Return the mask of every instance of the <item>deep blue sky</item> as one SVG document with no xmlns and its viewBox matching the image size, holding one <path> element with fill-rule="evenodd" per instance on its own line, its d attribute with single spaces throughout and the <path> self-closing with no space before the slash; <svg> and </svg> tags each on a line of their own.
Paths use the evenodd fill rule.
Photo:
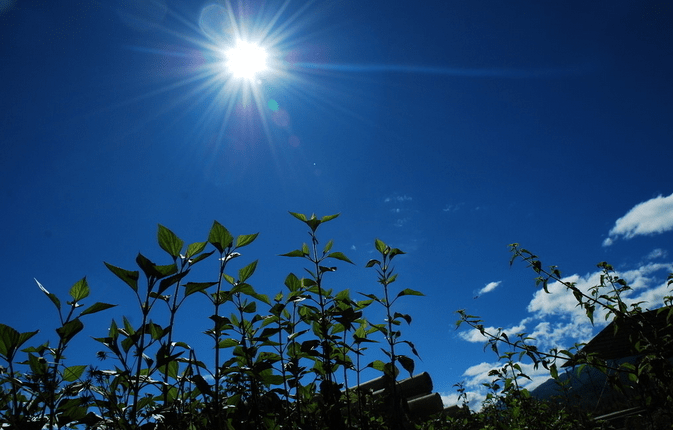
<svg viewBox="0 0 673 430">
<path fill-rule="evenodd" d="M 45 339 L 57 319 L 50 303 L 33 283 L 33 277 L 61 297 L 75 281 L 86 275 L 95 293 L 91 300 L 127 304 L 132 296 L 103 265 L 103 261 L 131 269 L 138 250 L 159 260 L 163 258 L 155 243 L 157 223 L 164 224 L 188 242 L 204 240 L 215 218 L 236 234 L 260 232 L 260 239 L 246 250 L 240 264 L 259 259 L 261 264 L 251 282 L 261 293 L 276 294 L 289 271 L 300 272 L 299 262 L 276 257 L 307 240 L 305 229 L 287 211 L 343 214 L 320 232 L 360 267 L 342 267 L 331 280 L 335 289 L 376 292 L 375 274 L 364 269 L 376 236 L 408 253 L 398 259 L 399 287 L 423 290 L 425 298 L 408 298 L 401 307 L 415 318 L 405 337 L 415 342 L 423 359 L 416 367 L 432 374 L 436 388 L 451 401 L 452 385 L 461 380 L 475 383 L 495 357 L 453 331 L 458 308 L 483 316 L 489 325 L 539 332 L 551 321 L 569 337 L 548 342 L 567 344 L 592 332 L 572 319 L 572 306 L 553 315 L 534 295 L 533 274 L 519 264 L 510 269 L 507 244 L 518 241 L 564 271 L 590 280 L 597 263 L 606 259 L 644 285 L 639 292 L 660 288 L 671 267 L 673 216 L 673 79 L 673 5 L 657 0 L 541 3 L 530 1 L 428 1 L 418 5 L 399 1 L 233 2 L 234 17 L 250 38 L 265 34 L 275 66 L 252 87 L 259 103 L 230 88 L 214 72 L 216 44 L 232 43 L 223 2 L 155 0 L 46 1 L 0 0 L 0 177 L 2 205 L 2 322 L 24 331 L 42 328 Z M 182 323 L 196 334 L 207 327 L 206 310 L 195 307 Z M 125 308 L 91 320 L 90 335 L 103 335 L 110 318 L 126 312 Z M 478 294 L 488 284 L 498 287 Z"/>
</svg>

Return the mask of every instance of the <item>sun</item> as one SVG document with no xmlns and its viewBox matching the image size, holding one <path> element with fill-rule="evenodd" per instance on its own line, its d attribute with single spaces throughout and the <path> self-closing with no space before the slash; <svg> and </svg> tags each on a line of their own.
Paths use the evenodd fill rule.
<svg viewBox="0 0 673 430">
<path fill-rule="evenodd" d="M 226 69 L 235 77 L 249 81 L 254 81 L 259 74 L 267 70 L 267 59 L 268 55 L 265 49 L 260 45 L 242 40 L 238 40 L 233 47 L 225 52 L 226 59 L 225 64 Z"/>
</svg>

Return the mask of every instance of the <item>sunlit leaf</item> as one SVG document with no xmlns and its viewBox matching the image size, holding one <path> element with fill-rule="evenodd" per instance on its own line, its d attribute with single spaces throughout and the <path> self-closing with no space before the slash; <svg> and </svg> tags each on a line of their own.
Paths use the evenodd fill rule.
<svg viewBox="0 0 673 430">
<path fill-rule="evenodd" d="M 375 238 L 375 247 L 379 253 L 380 252 L 381 254 L 385 254 L 388 247 L 387 246 L 384 242 L 377 238 L 376 240 Z"/>
<path fill-rule="evenodd" d="M 80 316 L 84 316 L 83 315 L 96 313 L 116 306 L 118 305 L 108 304 L 109 303 L 96 302 L 80 313 Z"/>
<path fill-rule="evenodd" d="M 226 228 L 216 221 L 214 221 L 213 225 L 209 233 L 208 241 L 221 253 L 223 253 L 225 249 L 231 247 L 233 243 L 233 237 Z"/>
<path fill-rule="evenodd" d="M 209 252 L 200 254 L 192 258 L 191 258 L 190 262 L 192 265 L 197 263 L 205 259 L 214 253 L 216 251 L 211 251 Z"/>
<path fill-rule="evenodd" d="M 334 258 L 343 261 L 353 264 L 354 264 L 348 257 L 341 252 L 333 252 L 327 255 L 328 258 Z"/>
<path fill-rule="evenodd" d="M 186 297 L 197 292 L 201 292 L 206 290 L 208 288 L 216 284 L 216 282 L 201 282 L 203 283 L 188 282 L 188 283 L 184 285 L 185 289 L 185 297 Z"/>
<path fill-rule="evenodd" d="M 78 319 L 73 319 L 57 329 L 56 330 L 63 343 L 68 343 L 75 335 L 81 331 L 84 327 L 83 323 Z"/>
<path fill-rule="evenodd" d="M 137 282 L 139 278 L 139 271 L 130 271 L 117 267 L 105 262 L 106 267 L 113 273 L 128 285 L 135 291 L 137 292 L 138 288 Z"/>
<path fill-rule="evenodd" d="M 327 222 L 336 218 L 341 215 L 338 213 L 336 214 L 324 216 L 321 219 L 321 221 L 322 223 Z"/>
<path fill-rule="evenodd" d="M 60 301 L 57 296 L 52 293 L 51 293 L 44 288 L 43 285 L 34 278 L 35 281 L 38 286 L 48 297 L 54 304 L 60 312 L 61 306 L 61 305 Z"/>
<path fill-rule="evenodd" d="M 385 364 L 383 361 L 379 360 L 375 360 L 367 365 L 366 367 L 370 367 L 372 368 L 383 372 L 385 367 L 386 362 Z"/>
<path fill-rule="evenodd" d="M 87 282 L 85 277 L 80 280 L 74 284 L 71 288 L 69 292 L 70 296 L 72 297 L 74 302 L 77 302 L 87 297 L 90 293 L 90 289 Z"/>
<path fill-rule="evenodd" d="M 420 296 L 424 296 L 424 294 L 420 292 L 410 289 L 405 289 L 398 293 L 397 297 L 408 295 Z"/>
<path fill-rule="evenodd" d="M 306 216 L 303 214 L 293 212 L 289 212 L 291 215 L 300 220 L 304 222 L 308 221 L 307 220 Z"/>
<path fill-rule="evenodd" d="M 243 247 L 250 244 L 251 243 L 257 238 L 258 234 L 259 233 L 254 233 L 256 234 L 244 235 L 238 236 L 237 240 L 236 241 L 236 247 Z"/>
<path fill-rule="evenodd" d="M 175 235 L 172 231 L 160 224 L 158 226 L 158 232 L 157 234 L 159 246 L 170 255 L 174 258 L 179 258 L 184 242 Z"/>
<path fill-rule="evenodd" d="M 239 276 L 239 282 L 245 282 L 255 271 L 257 266 L 258 260 L 256 260 L 251 263 L 240 269 L 238 274 Z"/>
<path fill-rule="evenodd" d="M 247 305 L 243 307 L 242 312 L 247 313 L 252 313 L 256 312 L 256 302 L 251 302 L 247 304 Z"/>
<path fill-rule="evenodd" d="M 300 250 L 295 250 L 288 253 L 282 254 L 280 254 L 280 256 L 293 257 L 304 257 L 306 254 Z"/>
<path fill-rule="evenodd" d="M 239 345 L 239 343 L 237 340 L 230 338 L 226 339 L 221 339 L 218 345 L 219 348 L 225 348 L 234 347 Z"/>
<path fill-rule="evenodd" d="M 164 292 L 169 288 L 177 283 L 188 274 L 189 270 L 185 271 L 165 278 L 160 282 L 158 290 L 158 294 L 162 294 Z"/>
<path fill-rule="evenodd" d="M 196 255 L 202 253 L 205 248 L 206 247 L 208 242 L 204 242 L 196 242 L 189 245 L 188 246 L 186 251 L 185 258 L 191 258 Z"/>
<path fill-rule="evenodd" d="M 70 366 L 65 368 L 63 372 L 63 380 L 69 382 L 73 382 L 79 379 L 83 373 L 87 366 L 85 365 L 77 365 L 75 366 Z"/>
</svg>

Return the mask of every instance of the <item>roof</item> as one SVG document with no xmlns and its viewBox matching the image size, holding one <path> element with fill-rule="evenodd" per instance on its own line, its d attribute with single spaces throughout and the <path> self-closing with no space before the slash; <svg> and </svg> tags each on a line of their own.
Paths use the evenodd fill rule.
<svg viewBox="0 0 673 430">
<path fill-rule="evenodd" d="M 669 355 L 673 352 L 673 330 L 667 326 L 669 321 L 673 324 L 673 307 L 669 306 L 633 315 L 627 318 L 617 317 L 610 323 L 580 350 L 581 353 L 590 354 L 595 354 L 600 358 L 606 360 L 619 359 L 639 354 L 634 346 L 638 340 L 647 339 L 651 341 L 668 336 L 668 340 L 662 343 L 667 346 Z M 564 366 L 574 365 L 573 360 L 569 360 Z"/>
</svg>

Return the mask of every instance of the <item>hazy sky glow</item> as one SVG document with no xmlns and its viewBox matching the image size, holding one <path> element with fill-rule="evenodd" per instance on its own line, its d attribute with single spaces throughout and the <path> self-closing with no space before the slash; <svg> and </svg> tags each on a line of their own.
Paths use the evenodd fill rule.
<svg viewBox="0 0 673 430">
<path fill-rule="evenodd" d="M 232 264 L 235 269 L 259 258 L 257 273 L 249 280 L 261 293 L 275 295 L 289 272 L 302 273 L 300 262 L 279 257 L 307 240 L 305 229 L 287 211 L 342 215 L 325 226 L 320 235 L 355 262 L 357 267 L 343 265 L 327 279 L 330 288 L 377 293 L 375 273 L 364 268 L 377 237 L 407 253 L 397 259 L 398 287 L 418 289 L 427 295 L 401 301 L 399 311 L 413 315 L 412 326 L 403 328 L 403 337 L 414 342 L 422 358 L 416 369 L 431 373 L 435 387 L 449 404 L 457 398 L 453 384 L 463 381 L 475 405 L 484 395 L 481 384 L 496 361 L 478 333 L 454 329 L 457 308 L 482 317 L 489 328 L 532 333 L 542 347 L 567 346 L 590 339 L 605 323 L 598 317 L 593 328 L 559 285 L 551 285 L 549 295 L 535 289 L 534 274 L 521 263 L 509 266 L 508 244 L 516 242 L 560 268 L 564 277 L 586 290 L 598 282 L 597 262 L 608 261 L 635 287 L 628 298 L 657 308 L 666 292 L 666 276 L 673 268 L 673 177 L 670 166 L 673 155 L 673 10 L 670 3 L 653 0 L 587 3 L 425 1 L 417 5 L 395 0 L 253 1 L 102 0 L 97 2 L 50 2 L 19 0 L 0 3 L 0 118 L 3 245 L 0 252 L 4 296 L 0 306 L 1 322 L 23 331 L 39 329 L 46 340 L 58 320 L 52 305 L 32 279 L 61 297 L 86 274 L 95 300 L 120 303 L 116 311 L 91 317 L 73 360 L 94 361 L 97 346 L 86 336 L 101 336 L 112 318 L 132 312 L 130 292 L 103 266 L 103 261 L 131 269 L 138 251 L 160 262 L 165 257 L 156 245 L 157 223 L 168 227 L 187 242 L 203 241 L 214 219 L 236 234 L 260 233 L 259 239 Z M 223 64 L 239 39 L 265 50 L 267 68 L 244 80 Z M 207 349 L 205 301 L 196 300 L 178 322 L 195 347 Z M 529 367 L 535 386 L 546 375 Z"/>
</svg>

